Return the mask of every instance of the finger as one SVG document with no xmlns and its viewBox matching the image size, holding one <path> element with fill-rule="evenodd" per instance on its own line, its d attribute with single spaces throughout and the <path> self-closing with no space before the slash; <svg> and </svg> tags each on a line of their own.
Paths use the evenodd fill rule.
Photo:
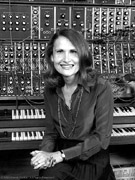
<svg viewBox="0 0 135 180">
<path fill-rule="evenodd" d="M 52 166 L 51 164 L 52 168 L 56 163 L 56 160 L 54 159 L 52 159 Z"/>
<path fill-rule="evenodd" d="M 32 156 L 33 161 L 35 159 L 39 159 L 43 158 L 43 154 L 39 153 L 41 152 L 36 153 L 35 151 L 33 158 Z"/>
<path fill-rule="evenodd" d="M 42 151 L 34 150 L 36 151 L 32 151 L 30 154 L 33 156 L 34 156 L 41 152 Z"/>
<path fill-rule="evenodd" d="M 49 167 L 45 166 L 41 169 L 47 169 Z"/>
<path fill-rule="evenodd" d="M 47 164 L 48 166 L 48 161 L 43 159 L 39 159 L 38 158 L 34 159 L 32 162 L 31 160 L 33 166 L 34 165 L 37 169 L 40 165 L 43 166 L 41 165 L 46 165 Z"/>
<path fill-rule="evenodd" d="M 39 169 L 40 167 L 40 169 L 44 167 L 45 166 L 44 163 L 37 163 L 36 165 L 35 163 L 34 169 Z"/>
<path fill-rule="evenodd" d="M 47 160 L 43 160 L 39 161 L 40 167 L 40 168 L 44 167 L 48 168 L 46 167 L 51 167 L 52 163 L 51 159 L 49 158 L 45 159 Z"/>
<path fill-rule="evenodd" d="M 54 166 L 54 161 L 56 160 L 52 159 L 52 157 L 48 158 L 47 159 L 43 161 L 44 160 L 38 161 L 36 161 L 34 165 L 34 169 L 43 169 L 41 168 L 45 169 L 52 166 L 52 163 Z"/>
<path fill-rule="evenodd" d="M 35 152 L 33 151 L 29 153 L 32 154 L 30 155 L 34 156 Z"/>
<path fill-rule="evenodd" d="M 42 166 L 38 169 L 47 169 L 48 167 L 43 165 L 44 166 Z"/>
<path fill-rule="evenodd" d="M 53 165 L 54 161 L 55 160 L 51 157 L 48 161 L 48 167 L 51 167 Z"/>
<path fill-rule="evenodd" d="M 31 159 L 32 163 L 33 162 L 37 160 L 38 160 L 36 156 L 32 158 Z"/>
<path fill-rule="evenodd" d="M 32 164 L 36 164 L 37 162 L 41 162 L 40 161 L 39 157 L 36 156 L 32 158 L 31 161 Z"/>
</svg>

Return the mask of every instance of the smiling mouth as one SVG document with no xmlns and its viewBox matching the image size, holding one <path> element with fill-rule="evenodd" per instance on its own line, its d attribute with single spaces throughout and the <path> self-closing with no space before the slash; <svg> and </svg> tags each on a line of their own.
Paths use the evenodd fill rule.
<svg viewBox="0 0 135 180">
<path fill-rule="evenodd" d="M 65 69 L 69 69 L 73 67 L 75 65 L 71 64 L 61 64 L 61 67 Z"/>
</svg>

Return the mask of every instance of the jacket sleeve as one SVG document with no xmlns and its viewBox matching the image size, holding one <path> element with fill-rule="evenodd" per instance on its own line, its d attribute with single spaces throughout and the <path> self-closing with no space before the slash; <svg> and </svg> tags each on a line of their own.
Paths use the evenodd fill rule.
<svg viewBox="0 0 135 180">
<path fill-rule="evenodd" d="M 90 157 L 98 152 L 102 149 L 107 149 L 107 148 L 109 145 L 111 136 L 113 120 L 113 97 L 112 90 L 110 84 L 106 81 L 104 85 L 98 85 L 98 87 L 95 92 L 96 93 L 97 93 L 95 109 L 94 110 L 95 119 L 94 117 L 95 125 L 95 127 L 93 131 L 85 138 L 83 142 L 77 144 L 76 146 L 66 149 L 63 150 L 65 154 L 67 160 L 71 159 L 76 157 L 81 159 L 84 160 L 88 159 Z"/>
<path fill-rule="evenodd" d="M 45 90 L 44 96 L 45 112 L 46 116 L 45 121 L 45 133 L 41 144 L 40 145 L 40 149 L 44 151 L 51 152 L 53 151 L 55 147 L 55 143 L 57 138 L 57 134 L 58 136 L 56 129 L 54 125 L 52 115 L 51 117 L 50 105 L 48 99 L 48 95 L 46 91 Z"/>
</svg>

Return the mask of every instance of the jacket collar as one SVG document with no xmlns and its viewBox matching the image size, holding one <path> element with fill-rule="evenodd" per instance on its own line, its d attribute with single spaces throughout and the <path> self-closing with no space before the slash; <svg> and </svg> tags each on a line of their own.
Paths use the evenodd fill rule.
<svg viewBox="0 0 135 180">
<path fill-rule="evenodd" d="M 80 80 L 78 82 L 78 86 L 77 90 L 78 88 L 83 86 L 85 90 L 86 90 L 89 94 L 91 90 L 91 86 L 92 88 L 95 84 L 95 82 L 93 81 L 88 81 L 87 83 L 83 82 Z M 62 94 L 61 87 L 57 87 L 56 90 L 57 94 L 60 94 L 58 95 Z"/>
</svg>

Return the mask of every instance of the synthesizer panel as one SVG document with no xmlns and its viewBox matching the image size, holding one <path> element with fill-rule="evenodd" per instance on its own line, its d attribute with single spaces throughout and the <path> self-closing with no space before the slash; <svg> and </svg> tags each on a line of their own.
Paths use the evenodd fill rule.
<svg viewBox="0 0 135 180">
<path fill-rule="evenodd" d="M 123 145 L 127 144 L 133 146 L 126 151 L 130 156 L 129 150 L 134 148 L 134 132 L 128 132 L 135 129 L 134 116 L 135 109 L 134 96 L 132 96 L 128 99 L 122 99 L 123 95 L 123 88 L 128 85 L 124 78 L 135 81 L 135 0 L 0 0 L 0 105 L 0 141 L 1 145 L 0 179 L 1 175 L 20 176 L 25 174 L 27 176 L 34 176 L 36 172 L 30 165 L 30 160 L 29 153 L 30 149 L 37 149 L 44 133 L 45 121 L 45 114 L 43 98 L 44 86 L 44 75 L 48 67 L 46 60 L 46 48 L 49 41 L 53 34 L 58 30 L 62 28 L 73 28 L 83 35 L 87 41 L 92 54 L 93 62 L 92 66 L 96 71 L 111 82 L 114 95 L 119 98 L 114 99 L 116 106 L 115 110 L 113 132 L 115 137 L 112 137 L 110 147 L 112 148 L 110 152 L 115 152 L 116 144 L 118 147 L 122 146 L 120 154 L 123 150 Z M 125 168 L 120 168 L 121 160 L 112 156 L 111 161 L 117 179 L 120 180 L 125 175 L 118 175 L 125 172 Z M 127 173 L 131 170 L 126 165 Z M 130 167 L 133 172 L 135 166 Z M 125 165 L 132 164 L 128 161 Z M 135 82 L 134 84 L 134 93 L 135 91 Z M 128 112 L 125 110 L 128 106 Z M 18 166 L 18 171 L 15 170 Z"/>
<path fill-rule="evenodd" d="M 95 69 L 106 78 L 112 81 L 118 78 L 122 78 L 127 74 L 135 75 L 135 1 L 127 0 L 113 0 L 109 1 L 91 0 L 83 0 L 79 1 L 71 0 L 64 0 L 38 1 L 34 0 L 16 1 L 17 0 L 11 1 L 2 0 L 0 3 L 0 97 L 29 96 L 42 96 L 44 85 L 44 74 L 47 68 L 47 64 L 45 58 L 46 46 L 52 35 L 60 28 L 73 28 L 80 32 L 88 42 L 93 56 L 93 68 Z"/>
</svg>

